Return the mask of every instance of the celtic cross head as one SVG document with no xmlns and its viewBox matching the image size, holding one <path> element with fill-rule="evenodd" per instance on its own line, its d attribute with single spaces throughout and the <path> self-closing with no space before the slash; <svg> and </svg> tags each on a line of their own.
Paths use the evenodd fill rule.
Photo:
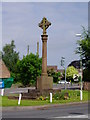
<svg viewBox="0 0 90 120">
<path fill-rule="evenodd" d="M 40 23 L 39 24 L 39 28 L 40 26 L 43 30 L 43 34 L 46 34 L 46 29 L 52 24 L 44 17 Z"/>
</svg>

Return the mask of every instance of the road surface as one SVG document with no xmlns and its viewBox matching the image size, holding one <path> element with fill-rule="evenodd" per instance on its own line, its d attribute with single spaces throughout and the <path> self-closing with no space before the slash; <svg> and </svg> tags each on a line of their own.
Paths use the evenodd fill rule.
<svg viewBox="0 0 90 120">
<path fill-rule="evenodd" d="M 18 94 L 21 93 L 27 93 L 28 91 L 28 89 L 35 89 L 35 87 L 27 87 L 25 88 L 6 88 L 4 91 L 4 95 Z M 68 84 L 66 85 L 67 89 L 79 89 L 81 87 L 77 85 L 79 84 L 73 84 L 72 86 Z M 64 89 L 65 88 L 63 84 L 53 84 L 53 88 L 56 89 Z"/>
<path fill-rule="evenodd" d="M 50 120 L 56 120 L 60 119 L 61 120 L 63 118 L 70 118 L 68 119 L 75 118 L 79 118 L 77 119 L 84 118 L 82 119 L 84 120 L 84 119 L 87 120 L 88 116 L 88 103 L 81 103 L 79 104 L 75 103 L 77 104 L 63 105 L 59 105 L 55 107 L 56 106 L 52 107 L 46 107 L 42 108 L 30 109 L 18 110 L 14 109 L 13 111 L 9 110 L 3 110 L 2 115 L 3 118 L 43 118 L 47 120 L 49 119 Z"/>
</svg>

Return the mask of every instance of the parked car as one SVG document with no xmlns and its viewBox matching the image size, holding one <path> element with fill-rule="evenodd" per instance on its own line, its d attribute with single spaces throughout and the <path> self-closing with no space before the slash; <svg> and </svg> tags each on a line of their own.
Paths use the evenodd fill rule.
<svg viewBox="0 0 90 120">
<path fill-rule="evenodd" d="M 57 82 L 60 84 L 65 84 L 65 80 L 61 80 Z M 66 81 L 66 84 L 70 84 L 70 82 Z"/>
</svg>

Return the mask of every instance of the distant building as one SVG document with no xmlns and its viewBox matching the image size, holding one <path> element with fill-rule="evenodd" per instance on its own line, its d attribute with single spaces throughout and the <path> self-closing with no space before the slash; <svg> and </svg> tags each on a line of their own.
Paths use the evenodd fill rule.
<svg viewBox="0 0 90 120">
<path fill-rule="evenodd" d="M 0 61 L 0 78 L 10 78 L 10 72 L 3 61 L 2 60 L 1 58 Z"/>
<path fill-rule="evenodd" d="M 57 66 L 47 66 L 47 70 L 54 70 L 54 72 L 60 72 L 61 74 L 61 79 L 63 77 L 64 69 L 58 69 Z"/>
<path fill-rule="evenodd" d="M 57 66 L 47 66 L 47 70 L 55 70 L 53 71 L 57 72 Z"/>
<path fill-rule="evenodd" d="M 63 77 L 63 74 L 65 70 L 63 69 L 58 69 L 57 72 L 60 72 Z"/>
</svg>

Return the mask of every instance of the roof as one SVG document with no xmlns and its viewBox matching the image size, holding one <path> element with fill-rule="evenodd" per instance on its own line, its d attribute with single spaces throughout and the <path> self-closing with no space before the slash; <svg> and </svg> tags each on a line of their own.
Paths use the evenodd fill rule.
<svg viewBox="0 0 90 120">
<path fill-rule="evenodd" d="M 49 70 L 53 69 L 53 70 L 57 71 L 57 66 L 47 66 L 48 71 Z"/>
<path fill-rule="evenodd" d="M 58 69 L 57 72 L 59 72 L 64 73 L 64 69 Z"/>
<path fill-rule="evenodd" d="M 10 78 L 10 72 L 3 61 L 2 60 L 1 58 L 0 61 L 0 78 Z"/>
<path fill-rule="evenodd" d="M 77 61 L 73 61 L 67 66 L 70 67 L 68 66 L 73 66 L 77 69 L 80 69 L 80 60 L 75 60 Z"/>
</svg>

